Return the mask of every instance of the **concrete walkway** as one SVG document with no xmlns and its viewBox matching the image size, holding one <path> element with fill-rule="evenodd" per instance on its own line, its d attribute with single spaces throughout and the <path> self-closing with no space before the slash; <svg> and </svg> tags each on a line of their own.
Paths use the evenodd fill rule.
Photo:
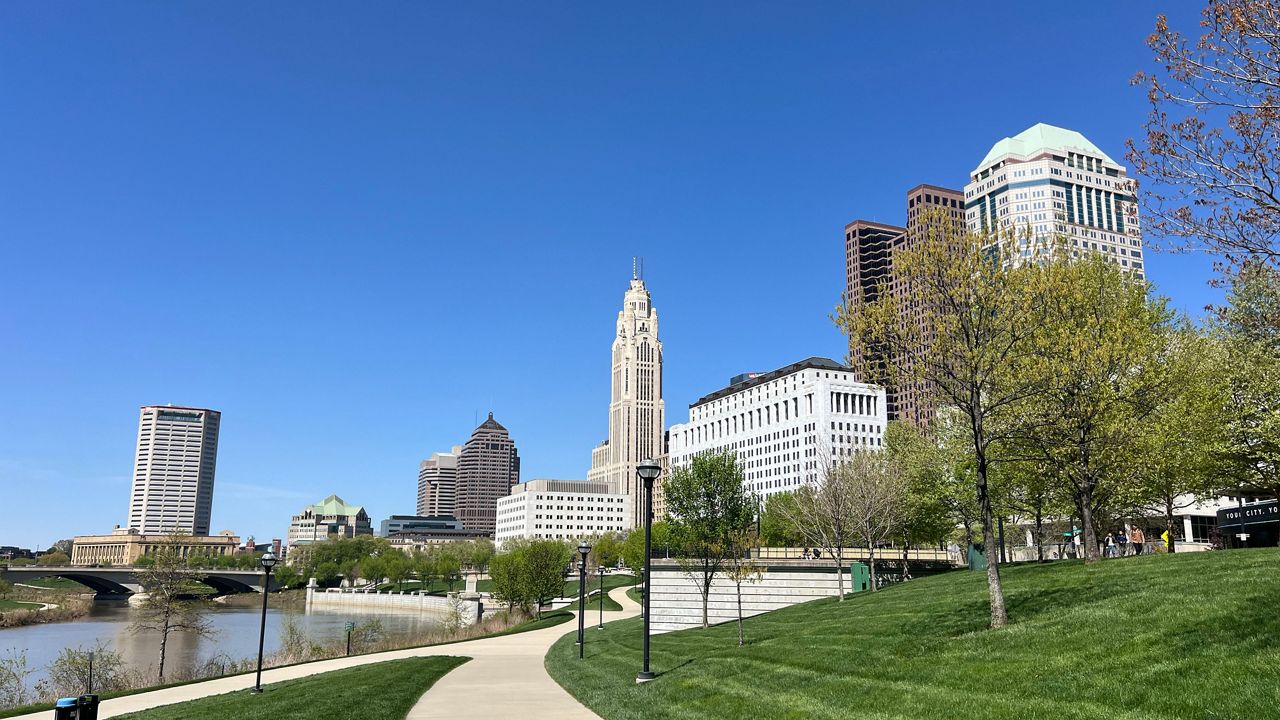
<svg viewBox="0 0 1280 720">
<path fill-rule="evenodd" d="M 454 656 L 473 658 L 440 679 L 414 706 L 407 717 L 416 720 L 427 718 L 517 718 L 521 720 L 599 718 L 565 691 L 545 671 L 543 660 L 548 649 L 558 638 L 577 629 L 576 620 L 544 629 L 437 646 L 400 650 L 310 663 L 263 671 L 263 685 L 367 664 L 411 657 Z M 253 684 L 253 675 L 238 675 L 102 701 L 98 718 L 106 718 L 200 698 L 234 692 L 246 692 Z M 612 589 L 609 594 L 624 610 L 605 613 L 606 623 L 639 614 L 639 605 L 625 595 L 626 587 Z M 18 716 L 12 720 L 49 720 L 53 711 L 45 711 Z"/>
</svg>

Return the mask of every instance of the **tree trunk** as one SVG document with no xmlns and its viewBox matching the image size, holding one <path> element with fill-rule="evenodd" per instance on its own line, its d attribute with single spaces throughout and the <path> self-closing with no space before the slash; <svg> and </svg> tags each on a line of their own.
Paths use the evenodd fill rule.
<svg viewBox="0 0 1280 720">
<path fill-rule="evenodd" d="M 704 629 L 709 627 L 709 615 L 708 611 L 710 587 L 714 579 L 714 573 L 704 573 L 704 579 L 702 589 L 702 626 Z"/>
<path fill-rule="evenodd" d="M 984 448 L 981 444 L 975 443 L 979 450 L 977 454 L 977 493 L 983 527 L 984 551 L 987 557 L 987 576 L 989 592 L 990 616 L 990 623 L 993 630 L 1007 626 L 1008 620 L 997 558 L 992 555 L 996 542 L 993 524 L 993 511 L 989 494 L 988 475 L 989 470 Z M 982 437 L 982 432 L 975 432 L 975 436 Z"/>
<path fill-rule="evenodd" d="M 1035 540 L 1037 547 L 1037 558 L 1040 563 L 1044 563 L 1043 536 L 1043 511 L 1041 506 L 1037 504 L 1035 512 Z"/>
<path fill-rule="evenodd" d="M 835 559 L 835 567 L 837 576 L 838 596 L 839 601 L 843 602 L 845 595 L 843 588 L 843 548 L 841 547 L 834 550 L 832 554 Z"/>
<path fill-rule="evenodd" d="M 903 534 L 903 545 L 902 568 L 902 581 L 906 583 L 910 578 L 908 560 L 909 555 L 908 551 L 909 539 L 909 532 L 904 529 Z"/>
<path fill-rule="evenodd" d="M 1092 516 L 1091 497 L 1084 497 L 1081 504 L 1081 518 L 1083 527 L 1085 559 L 1087 563 L 1093 563 L 1100 560 L 1096 536 Z"/>
<path fill-rule="evenodd" d="M 743 617 L 741 595 L 741 581 L 737 581 L 736 584 L 737 606 L 738 622 L 738 644 L 741 648 L 745 643 L 744 638 Z"/>
<path fill-rule="evenodd" d="M 875 550 L 874 543 L 868 542 L 871 589 L 873 592 L 878 590 L 878 585 L 875 561 Z"/>
<path fill-rule="evenodd" d="M 168 621 L 166 618 L 162 631 L 162 636 L 160 645 L 158 675 L 158 680 L 163 684 L 167 644 L 167 637 L 170 631 Z"/>
</svg>

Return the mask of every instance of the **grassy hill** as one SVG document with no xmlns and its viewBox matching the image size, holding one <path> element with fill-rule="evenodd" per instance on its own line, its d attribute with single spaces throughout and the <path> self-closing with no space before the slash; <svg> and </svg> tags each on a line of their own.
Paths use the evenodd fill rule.
<svg viewBox="0 0 1280 720">
<path fill-rule="evenodd" d="M 986 629 L 987 603 L 984 575 L 961 571 L 919 580 L 874 593 L 815 601 L 747 620 L 747 647 L 737 648 L 734 624 L 653 636 L 651 657 L 658 679 L 640 687 L 633 682 L 640 665 L 641 620 L 615 622 L 588 637 L 585 660 L 578 660 L 572 634 L 555 643 L 545 662 L 553 678 L 604 718 L 757 718 L 764 720 L 831 718 L 1099 719 L 1244 718 L 1280 717 L 1280 551 L 1268 549 L 1119 559 L 1088 566 L 1076 561 L 1004 569 L 1011 626 L 998 632 Z"/>
</svg>

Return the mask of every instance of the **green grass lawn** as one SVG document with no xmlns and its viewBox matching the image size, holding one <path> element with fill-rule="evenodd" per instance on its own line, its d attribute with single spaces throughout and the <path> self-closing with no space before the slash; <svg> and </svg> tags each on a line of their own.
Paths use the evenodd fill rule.
<svg viewBox="0 0 1280 720">
<path fill-rule="evenodd" d="M 5 599 L 0 599 L 0 612 L 11 610 L 26 609 L 38 609 L 42 605 L 39 603 L 27 602 Z"/>
<path fill-rule="evenodd" d="M 637 587 L 626 590 L 626 595 L 635 602 L 639 604 L 643 604 L 642 593 L 642 588 Z"/>
<path fill-rule="evenodd" d="M 751 717 L 779 720 L 822 718 L 1045 719 L 1165 720 L 1175 718 L 1253 718 L 1280 717 L 1280 550 L 1266 549 L 1153 556 L 1107 561 L 1091 566 L 1076 562 L 1006 567 L 1003 574 L 1012 625 L 998 632 L 987 629 L 987 598 L 984 574 L 959 571 L 853 596 L 844 602 L 823 599 L 746 620 L 747 647 L 736 646 L 736 624 L 657 635 L 652 638 L 651 666 L 659 678 L 640 687 L 633 682 L 640 665 L 641 619 L 610 623 L 586 643 L 586 660 L 579 660 L 572 635 L 557 641 L 545 660 L 552 677 L 606 720 L 659 717 L 686 720 Z"/>
<path fill-rule="evenodd" d="M 622 609 L 621 605 L 606 594 L 603 598 L 604 606 L 604 611 L 618 611 Z M 599 611 L 600 607 L 600 595 L 597 590 L 594 596 L 589 597 L 586 606 L 587 611 Z M 564 610 L 576 611 L 580 604 L 575 600 L 573 603 L 565 607 Z"/>
<path fill-rule="evenodd" d="M 280 720 L 310 720 L 319 714 L 351 720 L 400 720 L 435 681 L 468 659 L 444 656 L 406 659 L 372 664 L 264 686 L 264 692 L 256 697 L 245 691 L 176 704 L 121 716 L 121 720 L 258 720 L 264 718 Z"/>
<path fill-rule="evenodd" d="M 65 590 L 70 590 L 80 592 L 93 592 L 90 588 L 72 580 L 56 577 L 46 577 L 32 580 L 23 580 L 22 584 L 48 589 Z"/>
</svg>

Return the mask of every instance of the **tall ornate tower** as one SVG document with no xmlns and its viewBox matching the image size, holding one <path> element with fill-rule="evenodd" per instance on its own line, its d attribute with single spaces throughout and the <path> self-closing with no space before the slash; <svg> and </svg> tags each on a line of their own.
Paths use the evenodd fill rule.
<svg viewBox="0 0 1280 720">
<path fill-rule="evenodd" d="M 663 453 L 664 407 L 662 388 L 662 345 L 658 338 L 658 316 L 644 282 L 633 269 L 633 277 L 625 294 L 623 308 L 618 314 L 616 334 L 612 346 L 612 382 L 608 439 L 593 451 L 588 480 L 609 483 L 631 498 L 631 528 L 643 525 L 642 486 L 636 477 L 635 468 L 640 461 L 650 458 L 658 459 Z"/>
</svg>

